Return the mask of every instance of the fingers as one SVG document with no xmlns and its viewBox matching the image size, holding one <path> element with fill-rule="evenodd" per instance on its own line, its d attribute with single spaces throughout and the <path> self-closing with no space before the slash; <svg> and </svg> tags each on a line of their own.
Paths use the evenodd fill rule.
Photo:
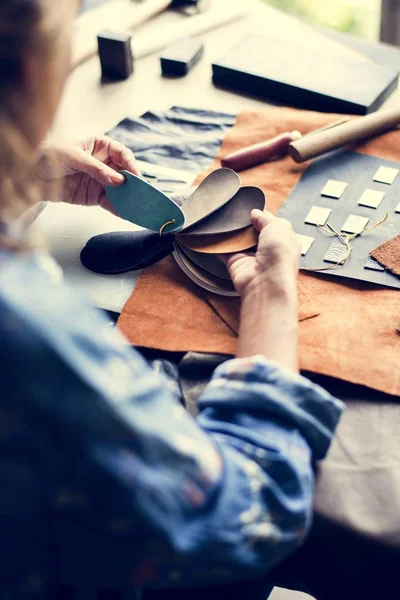
<svg viewBox="0 0 400 600">
<path fill-rule="evenodd" d="M 268 212 L 256 209 L 251 212 L 251 220 L 254 227 L 260 234 L 260 240 L 267 235 L 276 237 L 281 239 L 289 237 L 294 237 L 293 228 L 289 221 L 275 216 Z M 266 230 L 265 227 L 273 225 L 274 226 Z M 279 230 L 279 235 L 276 234 Z"/>
<path fill-rule="evenodd" d="M 109 201 L 104 190 L 103 190 L 99 198 L 98 204 L 104 209 L 116 216 L 119 216 Z"/>
<path fill-rule="evenodd" d="M 93 156 L 81 149 L 77 149 L 73 156 L 70 156 L 71 165 L 73 164 L 74 169 L 88 175 L 99 183 L 104 186 L 119 185 L 124 182 L 124 176 L 108 166 Z"/>
<path fill-rule="evenodd" d="M 103 162 L 110 159 L 112 163 L 119 166 L 119 169 L 128 171 L 138 176 L 141 175 L 132 151 L 121 143 L 111 139 L 106 136 L 101 136 L 95 140 L 93 152 L 94 157 Z"/>
<path fill-rule="evenodd" d="M 220 255 L 220 260 L 224 256 L 224 261 L 228 269 L 229 270 L 233 265 L 235 263 L 239 260 L 243 259 L 244 258 L 254 258 L 256 253 L 252 252 L 240 252 L 235 254 L 225 255 Z"/>
<path fill-rule="evenodd" d="M 253 225 L 257 232 L 261 232 L 264 227 L 274 222 L 277 219 L 272 214 L 266 211 L 262 211 L 258 209 L 254 209 L 251 213 L 251 221 Z"/>
</svg>

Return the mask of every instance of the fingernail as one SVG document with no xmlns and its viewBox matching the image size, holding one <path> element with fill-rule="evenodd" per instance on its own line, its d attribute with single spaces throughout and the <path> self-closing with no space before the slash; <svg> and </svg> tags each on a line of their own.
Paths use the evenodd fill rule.
<svg viewBox="0 0 400 600">
<path fill-rule="evenodd" d="M 114 174 L 116 175 L 111 175 L 110 178 L 111 182 L 116 183 L 114 184 L 119 184 L 123 182 L 124 180 L 124 176 L 120 174 Z"/>
</svg>

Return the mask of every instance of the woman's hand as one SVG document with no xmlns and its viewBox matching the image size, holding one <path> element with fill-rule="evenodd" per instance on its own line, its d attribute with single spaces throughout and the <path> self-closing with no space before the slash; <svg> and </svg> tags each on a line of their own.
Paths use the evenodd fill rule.
<svg viewBox="0 0 400 600">
<path fill-rule="evenodd" d="M 237 353 L 238 358 L 261 355 L 286 367 L 294 372 L 298 372 L 298 318 L 296 281 L 299 265 L 300 245 L 289 223 L 266 212 L 255 210 L 251 216 L 253 225 L 260 234 L 256 253 L 239 253 L 230 257 L 227 264 L 232 280 L 242 298 L 241 315 Z"/>
<path fill-rule="evenodd" d="M 105 192 L 105 186 L 120 185 L 124 182 L 124 176 L 118 172 L 122 170 L 127 170 L 136 175 L 140 174 L 132 151 L 121 144 L 105 136 L 101 136 L 80 144 L 69 143 L 48 145 L 44 148 L 38 163 L 36 172 L 42 189 L 43 199 L 89 206 L 100 206 L 115 213 L 107 199 Z"/>
<path fill-rule="evenodd" d="M 252 224 L 260 234 L 256 252 L 245 252 L 232 255 L 228 260 L 227 265 L 233 282 L 237 290 L 242 297 L 250 293 L 257 288 L 270 288 L 278 290 L 288 285 L 294 285 L 299 267 L 300 244 L 289 222 L 274 216 L 266 211 L 254 210 L 251 215 Z"/>
</svg>

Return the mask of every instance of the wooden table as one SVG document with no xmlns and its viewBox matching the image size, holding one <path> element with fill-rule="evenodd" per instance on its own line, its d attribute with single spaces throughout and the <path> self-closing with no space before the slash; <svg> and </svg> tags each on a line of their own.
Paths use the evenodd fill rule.
<svg viewBox="0 0 400 600">
<path fill-rule="evenodd" d="M 328 459 L 320 469 L 317 486 L 315 526 L 310 540 L 302 552 L 280 570 L 277 576 L 283 585 L 304 587 L 325 599 L 376 598 L 378 581 L 386 577 L 393 586 L 397 580 L 397 565 L 400 558 L 400 447 L 398 429 L 400 422 L 400 406 L 392 398 L 357 387 L 321 378 L 321 382 L 343 398 L 349 399 L 348 410 L 342 422 Z M 166 109 L 173 105 L 186 105 L 233 112 L 266 108 L 267 103 L 215 88 L 211 82 L 211 62 L 248 31 L 291 29 L 293 36 L 304 36 L 302 24 L 256 2 L 248 18 L 203 36 L 206 44 L 205 58 L 186 78 L 174 80 L 161 77 L 158 57 L 152 56 L 137 62 L 134 76 L 124 82 L 101 85 L 98 58 L 92 59 L 72 73 L 51 135 L 58 139 L 73 140 L 107 131 L 126 116 L 140 114 L 148 110 Z M 175 14 L 165 14 L 159 18 L 159 23 L 167 28 L 181 17 Z M 140 35 L 150 35 L 154 24 L 149 24 Z M 400 98 L 396 92 L 388 102 L 393 105 Z M 365 475 L 364 469 L 370 469 L 370 480 Z M 391 592 L 394 599 L 400 592 Z"/>
<path fill-rule="evenodd" d="M 236 113 L 240 111 L 266 108 L 268 103 L 217 88 L 211 83 L 211 63 L 222 55 L 247 32 L 270 32 L 275 35 L 280 31 L 290 34 L 293 40 L 304 40 L 305 34 L 309 44 L 311 40 L 309 28 L 296 19 L 277 10 L 257 0 L 211 0 L 215 3 L 228 5 L 245 3 L 249 6 L 249 16 L 200 37 L 204 40 L 206 48 L 204 58 L 187 77 L 176 79 L 168 79 L 161 76 L 159 60 L 157 54 L 135 62 L 135 74 L 127 81 L 102 85 L 100 79 L 100 66 L 97 56 L 78 68 L 71 74 L 51 136 L 63 140 L 79 139 L 110 130 L 117 122 L 130 115 L 139 115 L 148 110 L 162 110 L 174 105 L 181 105 Z M 181 21 L 185 17 L 171 11 L 160 16 L 154 21 L 143 26 L 135 36 L 138 42 Z M 338 52 L 342 52 L 336 42 L 314 33 L 316 51 L 321 44 Z M 394 103 L 396 99 L 394 94 L 389 102 Z"/>
</svg>

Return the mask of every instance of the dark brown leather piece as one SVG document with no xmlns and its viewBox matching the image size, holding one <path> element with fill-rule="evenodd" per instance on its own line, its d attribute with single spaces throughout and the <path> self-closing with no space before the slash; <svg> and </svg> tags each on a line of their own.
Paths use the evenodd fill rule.
<svg viewBox="0 0 400 600">
<path fill-rule="evenodd" d="M 178 265 L 188 277 L 198 285 L 208 291 L 225 296 L 238 296 L 231 280 L 223 279 L 216 276 L 205 270 L 194 263 L 186 256 L 179 245 L 175 245 L 175 250 L 173 255 Z"/>
<path fill-rule="evenodd" d="M 251 186 L 241 188 L 233 198 L 222 207 L 210 216 L 185 231 L 185 235 L 193 235 L 197 236 L 202 235 L 226 233 L 232 232 L 243 229 L 251 224 L 250 219 L 250 214 L 253 209 L 265 210 L 265 195 L 261 189 Z"/>
<path fill-rule="evenodd" d="M 181 249 L 192 262 L 206 271 L 217 277 L 230 281 L 230 276 L 226 267 L 224 263 L 216 256 L 203 253 L 196 252 L 182 246 L 180 246 Z"/>
<path fill-rule="evenodd" d="M 240 187 L 240 178 L 235 172 L 229 169 L 218 169 L 209 174 L 184 203 L 182 207 L 185 217 L 185 223 L 183 231 L 188 228 L 204 219 L 213 213 L 229 201 L 238 191 Z"/>
</svg>

